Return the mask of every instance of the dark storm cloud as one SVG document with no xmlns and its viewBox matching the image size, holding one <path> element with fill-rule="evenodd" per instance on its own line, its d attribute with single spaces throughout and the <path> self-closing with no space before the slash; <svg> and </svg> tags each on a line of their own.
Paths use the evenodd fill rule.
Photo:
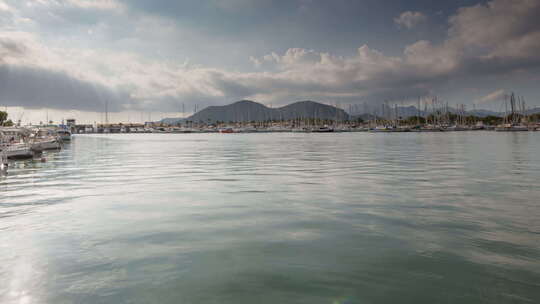
<svg viewBox="0 0 540 304">
<path fill-rule="evenodd" d="M 26 47 L 22 44 L 12 40 L 8 39 L 4 39 L 0 38 L 0 63 L 2 63 L 4 57 L 17 57 L 22 56 L 24 55 L 26 51 Z"/>
<path fill-rule="evenodd" d="M 213 37 L 223 37 L 241 44 L 254 53 L 250 55 L 260 55 L 268 50 L 277 51 L 284 51 L 291 47 L 313 48 L 345 55 L 365 43 L 373 47 L 391 52 L 407 41 L 395 32 L 393 21 L 395 17 L 408 10 L 416 11 L 421 10 L 428 14 L 443 13 L 437 17 L 441 24 L 446 23 L 446 17 L 461 6 L 479 3 L 474 0 L 441 1 L 419 0 L 412 1 L 344 0 L 327 1 L 321 0 L 290 0 L 272 1 L 228 0 L 182 1 L 157 0 L 153 1 L 139 0 L 127 0 L 123 2 L 132 10 L 170 18 L 180 26 L 194 28 Z"/>
<path fill-rule="evenodd" d="M 96 84 L 76 79 L 64 73 L 41 69 L 17 66 L 0 65 L 0 104 L 7 106 L 13 106 L 29 108 L 47 108 L 65 110 L 103 111 L 107 101 L 109 111 L 119 111 L 123 109 L 123 103 L 127 103 L 131 100 L 127 94 L 119 94 L 103 86 Z"/>
<path fill-rule="evenodd" d="M 124 104 L 133 102 L 127 93 L 119 93 L 112 89 L 90 81 L 78 79 L 64 71 L 37 66 L 30 64 L 25 64 L 26 60 L 32 60 L 36 53 L 39 57 L 45 55 L 29 47 L 30 42 L 23 36 L 11 36 L 0 37 L 0 103 L 4 106 L 13 106 L 29 108 L 46 108 L 66 110 L 102 111 L 107 101 L 110 111 L 122 111 Z"/>
</svg>

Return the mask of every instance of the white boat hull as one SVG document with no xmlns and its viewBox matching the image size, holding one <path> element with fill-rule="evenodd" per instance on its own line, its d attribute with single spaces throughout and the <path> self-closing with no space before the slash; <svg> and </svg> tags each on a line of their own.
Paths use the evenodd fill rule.
<svg viewBox="0 0 540 304">
<path fill-rule="evenodd" d="M 34 156 L 34 152 L 31 147 L 31 146 L 24 144 L 17 144 L 13 145 L 10 145 L 6 147 L 2 147 L 2 151 L 7 158 L 8 159 L 24 159 L 33 158 Z"/>
<path fill-rule="evenodd" d="M 53 150 L 60 149 L 61 147 L 61 143 L 56 140 L 49 140 L 47 141 L 40 141 L 36 142 L 32 145 L 32 149 L 35 150 L 41 151 L 44 150 Z"/>
</svg>

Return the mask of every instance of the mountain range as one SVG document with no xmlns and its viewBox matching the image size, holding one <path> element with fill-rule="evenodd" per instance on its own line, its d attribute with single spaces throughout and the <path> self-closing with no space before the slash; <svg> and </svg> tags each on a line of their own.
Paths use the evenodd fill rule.
<svg viewBox="0 0 540 304">
<path fill-rule="evenodd" d="M 240 122 L 276 120 L 288 120 L 300 118 L 310 118 L 330 120 L 344 120 L 360 118 L 364 120 L 369 120 L 375 117 L 381 117 L 394 118 L 397 109 L 397 116 L 401 118 L 406 118 L 417 115 L 424 116 L 429 115 L 432 111 L 419 110 L 414 106 L 399 106 L 395 108 L 387 106 L 372 112 L 364 112 L 348 113 L 343 110 L 333 106 L 320 103 L 313 101 L 298 101 L 282 107 L 275 108 L 271 108 L 259 103 L 248 100 L 241 100 L 228 105 L 207 107 L 200 111 L 186 118 L 165 118 L 160 122 L 170 124 L 176 124 L 180 122 L 190 121 L 195 122 Z M 480 117 L 495 116 L 502 117 L 506 113 L 480 109 L 476 109 L 469 111 L 465 111 L 465 115 L 472 115 Z M 540 108 L 536 107 L 526 111 L 526 115 L 540 113 Z M 448 110 L 452 113 L 459 113 L 460 111 L 451 107 Z"/>
<path fill-rule="evenodd" d="M 244 122 L 255 121 L 278 120 L 288 120 L 300 118 L 310 118 L 334 120 L 345 120 L 349 119 L 349 115 L 343 110 L 336 107 L 312 101 L 301 101 L 277 108 L 270 108 L 262 104 L 248 100 L 241 100 L 228 105 L 220 106 L 211 106 L 204 109 L 185 119 L 177 118 L 164 118 L 161 122 L 170 124 L 174 124 L 185 121 L 202 122 Z"/>
</svg>

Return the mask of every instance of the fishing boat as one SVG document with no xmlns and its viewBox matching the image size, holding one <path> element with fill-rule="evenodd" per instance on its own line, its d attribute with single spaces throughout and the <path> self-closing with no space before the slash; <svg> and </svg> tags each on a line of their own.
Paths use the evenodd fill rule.
<svg viewBox="0 0 540 304">
<path fill-rule="evenodd" d="M 60 140 L 65 142 L 66 141 L 71 141 L 71 135 L 72 135 L 70 131 L 66 129 L 59 129 L 61 130 L 57 130 L 56 132 Z"/>
</svg>

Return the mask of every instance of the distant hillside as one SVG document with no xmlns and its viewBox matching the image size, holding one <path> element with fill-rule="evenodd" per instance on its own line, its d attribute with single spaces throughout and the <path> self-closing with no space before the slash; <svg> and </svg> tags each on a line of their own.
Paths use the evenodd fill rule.
<svg viewBox="0 0 540 304">
<path fill-rule="evenodd" d="M 381 118 L 372 114 L 366 113 L 362 113 L 364 114 L 352 115 L 351 114 L 350 119 L 354 121 L 359 119 L 363 121 L 368 121 L 378 119 L 380 119 Z"/>
<path fill-rule="evenodd" d="M 423 117 L 432 113 L 433 111 L 432 109 L 428 109 L 428 111 L 420 110 L 420 111 L 414 106 L 403 106 L 401 107 L 397 106 L 398 117 L 405 118 L 418 115 L 423 116 Z M 379 117 L 395 118 L 395 108 L 387 106 L 385 107 L 381 106 L 381 107 L 366 113 L 362 112 L 356 112 L 351 115 L 356 117 L 367 114 L 371 115 L 375 115 Z M 480 117 L 495 116 L 501 117 L 506 114 L 503 112 L 498 112 L 482 109 L 472 110 L 466 111 L 466 115 L 472 115 Z M 540 108 L 536 107 L 526 111 L 526 114 L 529 115 L 540 113 Z M 460 113 L 459 109 L 449 107 L 449 111 L 455 114 Z"/>
<path fill-rule="evenodd" d="M 336 108 L 336 107 L 319 103 L 312 101 L 299 101 L 276 109 L 279 113 L 280 117 L 287 120 L 291 119 L 300 118 L 312 118 L 334 120 L 346 120 L 350 117 L 344 110 Z"/>
<path fill-rule="evenodd" d="M 475 110 L 467 111 L 467 114 L 470 115 L 481 117 L 494 116 L 501 117 L 499 116 L 504 116 L 504 113 L 501 113 L 488 110 L 478 109 L 479 110 Z"/>
<path fill-rule="evenodd" d="M 540 107 L 535 107 L 537 108 L 533 108 L 526 111 L 526 115 L 528 115 L 539 114 L 540 112 Z"/>
<path fill-rule="evenodd" d="M 198 121 L 206 122 L 225 121 L 223 122 L 236 121 L 261 121 L 280 117 L 273 110 L 261 104 L 247 100 L 243 100 L 224 106 L 211 106 L 204 109 L 185 119 L 189 121 L 200 122 Z"/>
<path fill-rule="evenodd" d="M 255 121 L 278 120 L 287 120 L 299 118 L 311 118 L 335 120 L 345 120 L 350 117 L 344 110 L 331 106 L 311 101 L 300 101 L 278 108 L 269 108 L 262 104 L 247 100 L 243 100 L 228 105 L 220 106 L 211 106 L 206 108 L 183 120 L 176 118 L 167 118 L 162 120 L 163 123 L 175 124 L 180 121 L 209 122 L 214 122 L 218 121 L 225 122 L 242 122 Z"/>
<path fill-rule="evenodd" d="M 353 116 L 361 118 L 365 120 L 368 119 L 376 117 L 374 116 L 381 117 L 394 118 L 396 114 L 396 108 L 386 105 L 382 105 L 379 107 L 371 108 L 371 110 L 365 112 L 363 111 L 352 113 Z M 397 106 L 397 116 L 401 118 L 406 118 L 419 115 L 424 117 L 427 113 L 422 110 L 419 111 L 415 106 Z"/>
</svg>

